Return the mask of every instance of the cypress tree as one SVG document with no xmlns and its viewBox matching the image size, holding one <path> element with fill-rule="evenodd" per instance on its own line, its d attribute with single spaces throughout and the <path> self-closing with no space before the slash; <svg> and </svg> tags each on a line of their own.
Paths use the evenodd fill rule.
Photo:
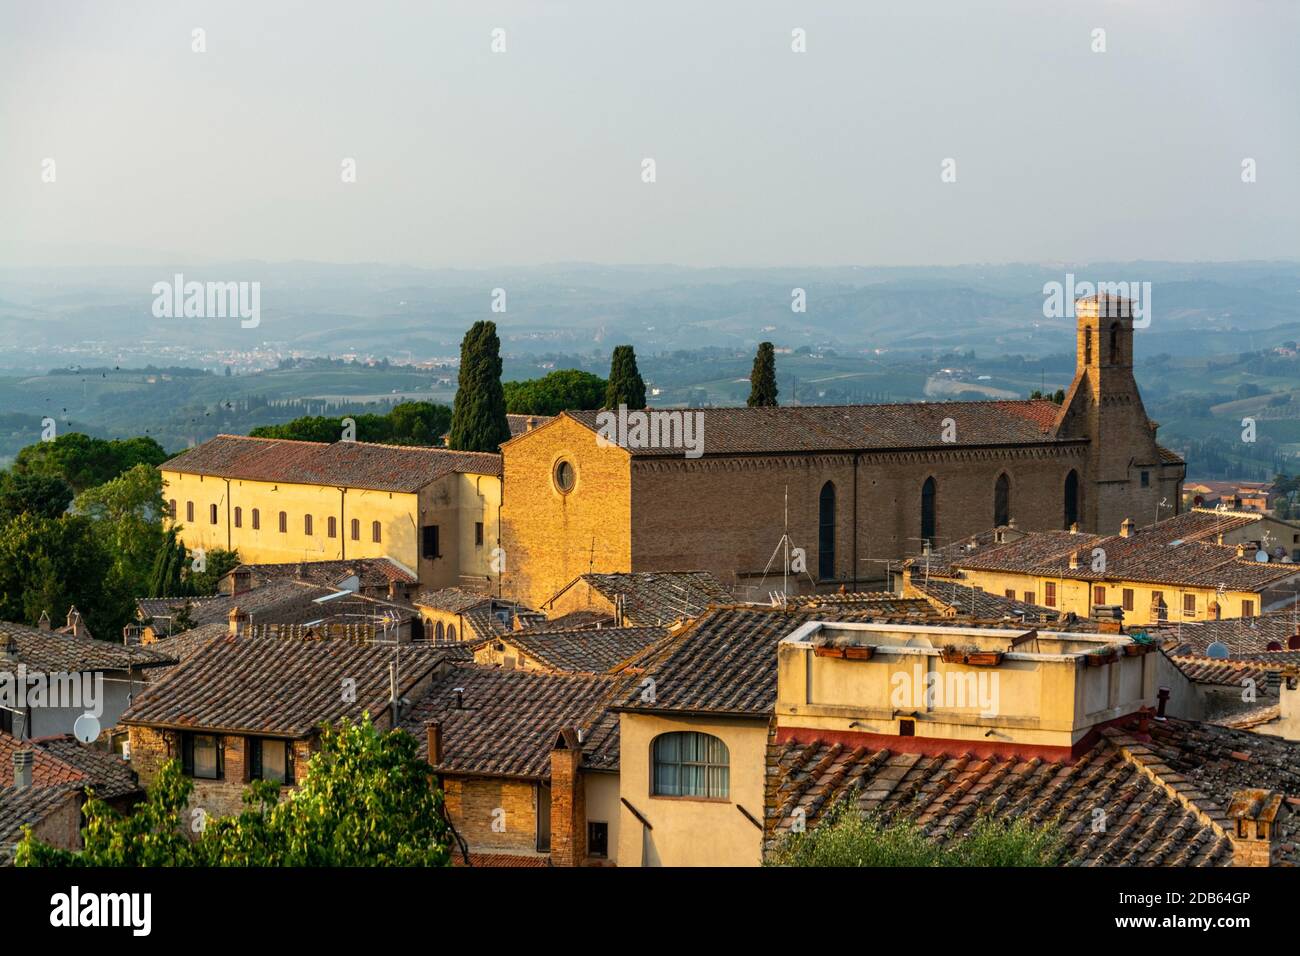
<svg viewBox="0 0 1300 956">
<path fill-rule="evenodd" d="M 479 321 L 472 326 L 462 341 L 458 388 L 455 398 L 448 447 L 459 450 L 497 452 L 500 444 L 510 439 L 501 374 L 500 342 L 494 321 Z"/>
<path fill-rule="evenodd" d="M 610 374 L 606 390 L 604 408 L 615 409 L 621 404 L 625 405 L 630 409 L 644 409 L 646 405 L 646 391 L 644 382 L 638 371 L 635 354 L 632 345 L 615 346 L 612 357 Z"/>
<path fill-rule="evenodd" d="M 777 406 L 778 387 L 776 383 L 774 349 L 772 342 L 761 342 L 754 360 L 750 378 L 751 384 L 751 392 L 747 402 L 749 407 L 768 407 Z"/>
<path fill-rule="evenodd" d="M 175 597 L 190 594 L 189 582 L 183 577 L 183 570 L 186 564 L 187 555 L 185 546 L 177 539 L 177 528 L 173 526 L 167 530 L 162 543 L 155 557 L 151 574 L 150 597 Z"/>
</svg>

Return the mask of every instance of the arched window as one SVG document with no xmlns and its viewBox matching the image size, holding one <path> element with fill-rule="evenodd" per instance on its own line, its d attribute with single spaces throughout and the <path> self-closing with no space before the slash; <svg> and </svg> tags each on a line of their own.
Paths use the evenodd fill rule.
<svg viewBox="0 0 1300 956">
<path fill-rule="evenodd" d="M 441 641 L 444 639 L 444 622 L 438 621 L 435 626 L 435 634 L 436 640 Z"/>
<path fill-rule="evenodd" d="M 377 520 L 372 522 L 372 541 L 378 544 L 381 540 L 381 523 Z"/>
<path fill-rule="evenodd" d="M 209 509 L 210 524 L 214 525 L 218 524 L 218 508 L 217 504 L 210 504 Z"/>
<path fill-rule="evenodd" d="M 234 527 L 238 528 L 242 528 L 242 507 L 236 506 L 233 512 Z"/>
<path fill-rule="evenodd" d="M 448 641 L 455 641 L 457 638 L 457 633 L 454 625 L 448 624 L 446 628 L 446 637 Z"/>
<path fill-rule="evenodd" d="M 820 493 L 819 510 L 818 569 L 819 579 L 830 580 L 835 578 L 835 526 L 836 496 L 834 483 L 827 481 L 823 486 Z"/>
<path fill-rule="evenodd" d="M 1092 333 L 1091 329 L 1086 329 L 1084 334 L 1085 338 L 1085 348 L 1084 365 L 1091 365 L 1092 361 Z"/>
<path fill-rule="evenodd" d="M 933 546 L 936 534 L 936 503 L 937 487 L 934 477 L 928 477 L 923 485 L 921 493 L 921 538 Z"/>
<path fill-rule="evenodd" d="M 333 516 L 329 516 L 327 519 L 327 535 L 329 538 L 333 538 L 337 537 L 337 519 Z"/>
<path fill-rule="evenodd" d="M 1117 321 L 1110 326 L 1109 335 L 1109 364 L 1114 365 L 1120 364 L 1119 351 L 1119 336 L 1120 326 Z"/>
<path fill-rule="evenodd" d="M 313 516 L 307 513 L 304 517 L 304 531 L 305 535 L 310 536 L 313 534 Z"/>
<path fill-rule="evenodd" d="M 174 522 L 178 515 L 176 499 L 171 499 L 169 502 L 169 516 Z"/>
<path fill-rule="evenodd" d="M 287 513 L 284 511 L 279 511 L 279 529 L 280 533 L 287 533 Z"/>
<path fill-rule="evenodd" d="M 252 508 L 251 514 L 252 530 L 260 530 L 260 509 L 256 508 Z"/>
<path fill-rule="evenodd" d="M 657 736 L 652 743 L 652 791 L 654 795 L 714 799 L 727 799 L 729 795 L 729 752 L 724 742 L 715 736 L 697 732 L 670 732 Z"/>
<path fill-rule="evenodd" d="M 358 518 L 353 518 L 350 523 L 351 533 L 351 539 L 355 541 L 360 541 L 360 522 Z"/>
<path fill-rule="evenodd" d="M 1007 473 L 1002 473 L 998 478 L 995 485 L 994 502 L 994 526 L 998 527 L 1007 525 L 1010 520 L 1010 481 Z"/>
<path fill-rule="evenodd" d="M 1066 478 L 1064 488 L 1064 526 L 1067 530 L 1079 521 L 1079 479 L 1077 471 L 1071 469 Z"/>
</svg>

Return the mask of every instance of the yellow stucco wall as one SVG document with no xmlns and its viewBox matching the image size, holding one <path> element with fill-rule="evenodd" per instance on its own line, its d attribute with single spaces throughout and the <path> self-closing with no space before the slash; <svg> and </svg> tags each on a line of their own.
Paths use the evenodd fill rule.
<svg viewBox="0 0 1300 956">
<path fill-rule="evenodd" d="M 415 494 L 307 484 L 275 483 L 179 473 L 162 468 L 164 500 L 175 501 L 177 523 L 182 526 L 181 537 L 188 549 L 234 549 L 248 563 L 275 563 L 381 557 L 389 557 L 416 573 L 424 587 L 444 587 L 458 584 L 462 575 L 489 577 L 492 550 L 499 541 L 500 478 L 456 473 L 433 482 Z M 420 525 L 438 524 L 442 558 L 429 560 L 419 557 Z M 483 522 L 483 544 L 476 544 L 476 522 Z M 380 542 L 374 542 L 372 524 L 380 523 Z M 360 521 L 358 538 L 353 540 L 351 520 Z M 280 531 L 279 513 L 286 513 L 285 532 Z M 335 535 L 330 537 L 329 518 L 336 518 Z M 304 517 L 312 515 L 311 533 L 307 531 Z M 253 510 L 257 509 L 259 528 L 253 528 Z M 187 504 L 194 504 L 192 521 L 188 519 Z M 212 505 L 216 505 L 216 523 L 210 518 Z M 235 526 L 238 508 L 240 527 Z"/>
<path fill-rule="evenodd" d="M 739 811 L 740 806 L 761 822 L 764 808 L 764 782 L 768 719 L 703 719 L 624 713 L 620 715 L 620 795 L 635 807 L 654 828 L 648 831 L 626 806 L 620 806 L 619 839 L 619 866 L 755 866 L 761 864 L 762 832 Z M 728 748 L 730 763 L 730 796 L 726 801 L 652 796 L 651 791 L 651 743 L 658 734 L 676 731 L 706 732 L 722 739 Z"/>
<path fill-rule="evenodd" d="M 585 787 L 586 821 L 591 822 L 605 822 L 608 828 L 608 862 L 616 864 L 619 862 L 619 845 L 621 817 L 626 811 L 620 803 L 620 783 L 619 774 L 615 773 L 583 772 L 582 777 Z"/>
<path fill-rule="evenodd" d="M 1013 590 L 1016 599 L 1046 606 L 1046 584 L 1054 581 L 1056 589 L 1055 609 L 1087 618 L 1091 614 L 1093 586 L 1106 587 L 1105 604 L 1122 605 L 1124 589 L 1133 589 L 1133 607 L 1124 611 L 1124 625 L 1143 625 L 1157 621 L 1152 609 L 1153 593 L 1162 592 L 1168 621 L 1202 621 L 1215 619 L 1210 610 L 1212 602 L 1220 603 L 1220 619 L 1242 617 L 1243 601 L 1252 601 L 1255 616 L 1262 611 L 1262 596 L 1253 592 L 1228 591 L 1220 597 L 1213 588 L 1182 588 L 1118 580 L 1103 582 L 1081 581 L 1024 574 L 966 569 L 960 582 L 999 596 Z M 1184 614 L 1184 595 L 1194 595 L 1196 605 L 1194 614 Z"/>
</svg>

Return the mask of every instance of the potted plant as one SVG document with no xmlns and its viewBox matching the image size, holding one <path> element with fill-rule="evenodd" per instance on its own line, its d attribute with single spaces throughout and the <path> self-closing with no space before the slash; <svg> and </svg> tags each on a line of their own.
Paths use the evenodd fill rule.
<svg viewBox="0 0 1300 956">
<path fill-rule="evenodd" d="M 944 646 L 940 652 L 941 660 L 945 663 L 963 663 L 965 656 L 962 650 L 955 645 L 951 644 Z"/>
<path fill-rule="evenodd" d="M 1098 667 L 1104 666 L 1113 662 L 1116 657 L 1116 648 L 1112 645 L 1098 648 L 1085 655 L 1089 666 Z"/>
<path fill-rule="evenodd" d="M 995 650 L 984 650 L 974 649 L 966 654 L 965 661 L 972 666 L 997 666 L 1002 662 L 1003 652 Z"/>
</svg>

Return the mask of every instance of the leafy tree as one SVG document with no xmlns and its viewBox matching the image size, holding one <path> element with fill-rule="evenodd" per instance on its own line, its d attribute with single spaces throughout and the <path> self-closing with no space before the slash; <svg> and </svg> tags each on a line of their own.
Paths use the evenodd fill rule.
<svg viewBox="0 0 1300 956">
<path fill-rule="evenodd" d="M 601 408 L 608 381 L 588 372 L 574 369 L 555 370 L 540 379 L 505 383 L 503 387 L 507 411 L 513 414 L 542 415 L 555 415 L 564 410 Z"/>
<path fill-rule="evenodd" d="M 638 370 L 634 351 L 632 345 L 621 345 L 614 348 L 611 363 L 611 370 L 605 394 L 604 407 L 608 409 L 615 409 L 624 404 L 630 409 L 644 409 L 646 405 L 646 390 L 644 382 Z"/>
<path fill-rule="evenodd" d="M 276 785 L 266 780 L 253 783 L 243 793 L 244 808 L 239 815 L 210 819 L 193 840 L 185 836 L 193 782 L 182 775 L 175 760 L 165 764 L 142 805 L 125 817 L 93 798 L 87 801 L 83 851 L 69 852 L 43 844 L 28 831 L 17 849 L 17 866 L 444 866 L 450 862 L 442 793 L 431 784 L 432 768 L 417 756 L 417 741 L 405 731 L 378 732 L 367 716 L 359 723 L 346 722 L 323 731 L 321 748 L 308 763 L 305 783 L 283 801 Z"/>
<path fill-rule="evenodd" d="M 764 342 L 759 345 L 754 361 L 751 373 L 751 392 L 747 402 L 749 407 L 765 407 L 776 406 L 778 391 L 775 373 L 775 356 L 773 342 Z"/>
<path fill-rule="evenodd" d="M 64 513 L 73 500 L 73 491 L 66 481 L 57 475 L 37 474 L 17 474 L 6 472 L 0 474 L 0 525 L 20 514 L 29 513 L 42 518 L 55 518 Z"/>
<path fill-rule="evenodd" d="M 92 633 L 106 637 L 116 636 L 131 617 L 130 596 L 113 592 L 109 586 L 115 560 L 92 520 L 82 515 L 66 514 L 53 519 L 22 513 L 0 529 L 0 619 L 36 625 L 42 612 L 48 612 L 54 621 L 62 620 L 73 603 L 81 610 Z"/>
<path fill-rule="evenodd" d="M 198 572 L 191 569 L 187 572 L 188 582 L 194 595 L 209 596 L 216 593 L 221 578 L 241 563 L 237 550 L 214 549 L 205 554 L 205 570 Z"/>
<path fill-rule="evenodd" d="M 163 537 L 162 520 L 166 507 L 161 495 L 162 483 L 161 474 L 156 467 L 141 462 L 121 475 L 82 493 L 74 501 L 74 511 L 90 519 L 100 540 L 106 543 L 113 557 L 113 564 L 105 583 L 109 604 L 101 613 L 114 619 L 114 633 L 131 618 L 134 599 L 147 593 L 151 585 L 153 568 Z"/>
<path fill-rule="evenodd" d="M 801 833 L 787 835 L 777 846 L 769 865 L 805 867 L 907 867 L 960 866 L 964 867 L 1051 866 L 1061 863 L 1065 839 L 1053 823 L 1036 826 L 1021 816 L 1010 822 L 987 814 L 980 817 L 965 836 L 942 845 L 931 840 L 912 820 L 900 819 L 888 821 L 876 814 L 863 812 L 846 799 L 831 809 L 819 826 Z"/>
<path fill-rule="evenodd" d="M 501 444 L 510 438 L 501 379 L 500 342 L 493 321 L 479 321 L 472 326 L 462 341 L 458 389 L 455 397 L 448 446 L 460 450 L 496 452 Z"/>
<path fill-rule="evenodd" d="M 441 404 L 411 401 L 397 404 L 388 413 L 387 417 L 390 427 L 390 433 L 386 441 L 393 444 L 432 445 L 441 444 L 443 435 L 450 429 L 452 410 Z"/>
<path fill-rule="evenodd" d="M 16 474 L 55 476 L 63 479 L 76 494 L 106 482 L 140 464 L 157 466 L 169 457 L 154 439 L 146 437 L 106 441 L 75 432 L 62 435 L 50 441 L 38 442 L 19 450 L 12 468 Z"/>
<path fill-rule="evenodd" d="M 281 439 L 333 443 L 342 439 L 343 417 L 351 417 L 356 424 L 356 437 L 358 441 L 408 445 L 432 446 L 441 444 L 442 437 L 450 426 L 451 410 L 444 405 L 412 401 L 396 404 L 385 414 L 365 414 L 346 416 L 304 416 L 280 425 L 260 426 L 249 431 L 251 436 Z"/>
<path fill-rule="evenodd" d="M 192 594 L 192 586 L 183 573 L 187 565 L 187 550 L 178 536 L 179 526 L 173 526 L 165 531 L 162 542 L 156 554 L 151 571 L 149 588 L 146 593 L 150 597 L 178 597 Z"/>
</svg>

